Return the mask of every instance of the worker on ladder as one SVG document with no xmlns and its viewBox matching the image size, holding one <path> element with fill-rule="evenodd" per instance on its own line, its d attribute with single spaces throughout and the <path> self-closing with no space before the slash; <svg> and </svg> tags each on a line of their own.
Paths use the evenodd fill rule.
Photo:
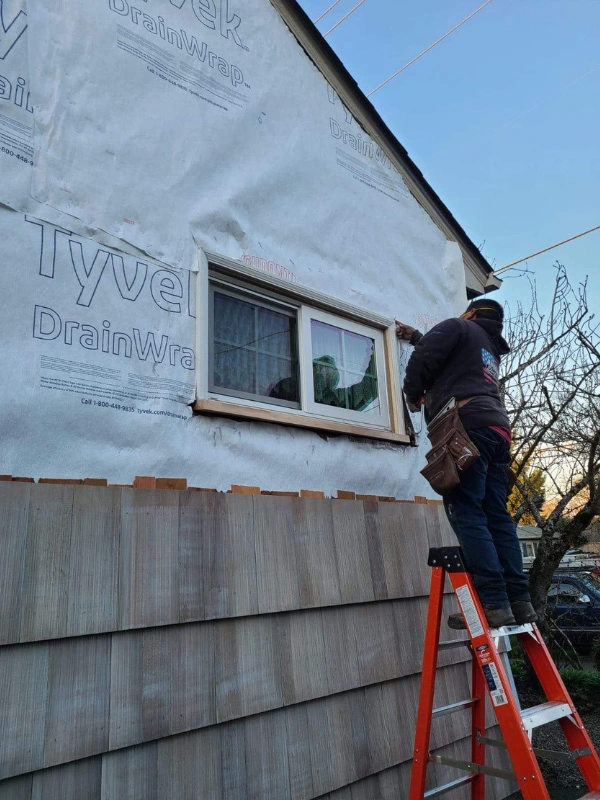
<svg viewBox="0 0 600 800">
<path fill-rule="evenodd" d="M 430 423 L 453 401 L 462 425 L 479 455 L 465 470 L 458 470 L 459 484 L 442 494 L 446 514 L 462 548 L 466 565 L 471 574 L 489 624 L 493 628 L 537 621 L 537 615 L 531 603 L 528 580 L 523 570 L 522 556 L 515 525 L 507 509 L 511 433 L 510 422 L 500 396 L 499 387 L 500 358 L 510 350 L 502 335 L 504 308 L 495 301 L 483 298 L 472 301 L 463 316 L 442 321 L 424 335 L 414 328 L 401 322 L 396 323 L 397 337 L 416 346 L 407 366 L 403 390 L 410 410 L 415 413 L 424 407 L 426 421 Z M 462 629 L 466 624 L 461 614 L 452 614 L 447 621 L 451 628 Z"/>
</svg>

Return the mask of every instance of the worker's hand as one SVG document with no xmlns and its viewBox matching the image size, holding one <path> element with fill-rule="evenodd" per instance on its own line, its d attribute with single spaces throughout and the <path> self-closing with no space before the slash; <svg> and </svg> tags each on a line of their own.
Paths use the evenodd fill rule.
<svg viewBox="0 0 600 800">
<path fill-rule="evenodd" d="M 413 402 L 407 399 L 407 405 L 409 409 L 412 413 L 417 413 L 421 411 L 421 408 L 424 403 L 424 399 L 422 396 L 417 403 Z"/>
<path fill-rule="evenodd" d="M 411 337 L 415 333 L 417 329 L 413 327 L 399 321 L 396 321 L 396 334 L 399 339 L 405 341 L 410 341 Z"/>
</svg>

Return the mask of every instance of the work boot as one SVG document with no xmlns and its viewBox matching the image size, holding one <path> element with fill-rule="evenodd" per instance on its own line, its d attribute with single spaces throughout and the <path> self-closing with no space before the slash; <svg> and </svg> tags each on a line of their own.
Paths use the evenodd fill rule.
<svg viewBox="0 0 600 800">
<path fill-rule="evenodd" d="M 487 621 L 490 628 L 497 628 L 505 626 L 517 625 L 516 620 L 510 607 L 509 606 L 496 609 L 484 609 Z M 448 616 L 448 625 L 451 629 L 458 630 L 465 630 L 467 627 L 463 616 L 460 612 Z"/>
<path fill-rule="evenodd" d="M 538 616 L 533 606 L 530 601 L 526 601 L 515 601 L 511 602 L 511 608 L 517 623 L 519 625 L 536 622 L 538 620 Z"/>
</svg>

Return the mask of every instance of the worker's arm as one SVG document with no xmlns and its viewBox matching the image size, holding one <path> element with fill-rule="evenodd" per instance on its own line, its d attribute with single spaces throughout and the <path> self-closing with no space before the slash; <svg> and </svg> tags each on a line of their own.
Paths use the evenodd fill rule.
<svg viewBox="0 0 600 800">
<path fill-rule="evenodd" d="M 458 319 L 448 319 L 438 324 L 418 340 L 407 366 L 403 389 L 410 407 L 419 407 L 426 393 L 431 387 L 445 366 L 450 355 L 463 339 L 465 323 Z"/>
</svg>

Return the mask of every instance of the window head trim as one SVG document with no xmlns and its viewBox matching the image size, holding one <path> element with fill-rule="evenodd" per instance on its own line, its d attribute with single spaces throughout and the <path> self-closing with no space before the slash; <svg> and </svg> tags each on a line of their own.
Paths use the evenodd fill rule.
<svg viewBox="0 0 600 800">
<path fill-rule="evenodd" d="M 385 330 L 394 324 L 394 320 L 342 301 L 335 300 L 329 296 L 306 286 L 286 281 L 271 275 L 267 276 L 258 270 L 240 262 L 204 250 L 204 255 L 208 261 L 209 267 L 209 278 L 232 277 L 240 279 L 247 279 L 255 288 L 259 287 L 269 293 L 277 292 L 289 299 L 344 317 L 362 324 L 370 325 L 381 330 Z"/>
</svg>

